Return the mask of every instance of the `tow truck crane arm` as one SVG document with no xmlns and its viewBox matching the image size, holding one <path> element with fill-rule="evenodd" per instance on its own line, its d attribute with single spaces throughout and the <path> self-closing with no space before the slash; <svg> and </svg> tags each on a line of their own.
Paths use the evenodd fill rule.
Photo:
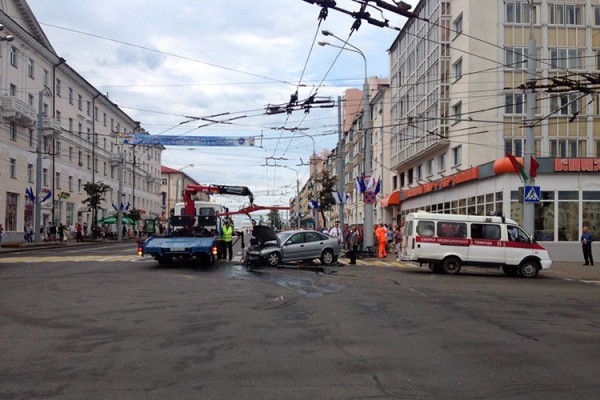
<svg viewBox="0 0 600 400">
<path fill-rule="evenodd" d="M 184 208 L 184 215 L 195 216 L 194 200 L 194 196 L 198 193 L 221 194 L 248 196 L 250 201 L 251 206 L 253 205 L 254 197 L 252 193 L 248 187 L 242 186 L 210 185 L 203 185 L 189 184 L 183 192 Z"/>
</svg>

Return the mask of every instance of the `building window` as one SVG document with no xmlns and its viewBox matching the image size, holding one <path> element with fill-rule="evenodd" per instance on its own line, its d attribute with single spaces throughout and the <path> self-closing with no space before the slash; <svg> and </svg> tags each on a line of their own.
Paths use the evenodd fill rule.
<svg viewBox="0 0 600 400">
<path fill-rule="evenodd" d="M 72 164 L 73 158 L 73 147 L 69 146 L 68 154 L 68 158 L 69 162 L 71 162 Z"/>
<path fill-rule="evenodd" d="M 90 169 L 91 169 L 91 157 L 88 153 L 87 158 L 87 168 Z"/>
<path fill-rule="evenodd" d="M 34 96 L 31 94 L 29 94 L 28 97 L 28 105 L 33 107 L 34 103 Z"/>
<path fill-rule="evenodd" d="M 510 153 L 516 157 L 520 157 L 523 156 L 524 143 L 524 139 L 522 138 L 512 138 L 510 139 L 505 139 L 505 152 L 506 152 Z"/>
<path fill-rule="evenodd" d="M 12 84 L 10 84 L 9 89 L 9 95 L 15 97 L 16 95 L 16 85 Z"/>
<path fill-rule="evenodd" d="M 584 51 L 576 48 L 550 48 L 550 69 L 580 69 L 580 60 L 584 55 Z"/>
<path fill-rule="evenodd" d="M 27 71 L 28 75 L 31 79 L 35 79 L 35 74 L 34 63 L 33 59 L 29 58 L 28 61 Z"/>
<path fill-rule="evenodd" d="M 505 47 L 505 63 L 507 68 L 523 69 L 527 68 L 528 52 L 528 47 Z"/>
<path fill-rule="evenodd" d="M 462 58 L 461 58 L 451 65 L 453 66 L 452 67 L 454 78 L 455 81 L 460 79 L 462 76 Z"/>
<path fill-rule="evenodd" d="M 462 116 L 462 102 L 459 101 L 459 102 L 453 105 L 452 108 L 452 116 L 454 120 L 453 123 L 461 122 L 460 121 L 460 120 Z"/>
<path fill-rule="evenodd" d="M 106 113 L 103 113 L 103 126 L 106 127 L 107 125 L 107 117 Z"/>
<path fill-rule="evenodd" d="M 86 111 L 88 116 L 92 115 L 91 114 L 91 102 L 89 101 L 87 101 L 86 106 L 87 104 Z"/>
<path fill-rule="evenodd" d="M 91 128 L 87 128 L 87 141 L 91 143 L 92 141 Z"/>
<path fill-rule="evenodd" d="M 43 85 L 46 87 L 50 86 L 49 85 L 49 73 L 48 71 L 44 69 L 43 74 Z"/>
<path fill-rule="evenodd" d="M 17 67 L 17 49 L 15 46 L 11 46 L 10 49 L 10 64 L 15 67 Z"/>
<path fill-rule="evenodd" d="M 59 97 L 61 97 L 61 85 L 62 87 L 61 81 L 60 79 L 56 79 L 56 95 Z"/>
<path fill-rule="evenodd" d="M 78 151 L 78 164 L 79 166 L 83 166 L 82 157 L 82 151 Z"/>
<path fill-rule="evenodd" d="M 61 174 L 60 172 L 56 172 L 55 175 L 55 185 L 57 189 L 60 189 L 61 187 Z"/>
<path fill-rule="evenodd" d="M 17 137 L 17 126 L 15 122 L 13 121 L 11 121 L 9 125 L 9 136 L 12 141 L 16 141 Z"/>
<path fill-rule="evenodd" d="M 459 146 L 452 148 L 452 161 L 454 166 L 460 165 L 462 162 L 462 147 L 460 144 Z"/>
<path fill-rule="evenodd" d="M 73 190 L 73 178 L 74 177 L 70 176 L 68 178 L 68 191 L 72 192 Z"/>
<path fill-rule="evenodd" d="M 68 98 L 69 104 L 73 105 L 74 96 L 74 92 L 72 88 L 69 88 L 68 91 Z"/>
<path fill-rule="evenodd" d="M 81 95 L 78 95 L 78 110 L 81 111 L 82 111 L 83 107 L 83 100 Z"/>
<path fill-rule="evenodd" d="M 9 174 L 10 178 L 12 178 L 16 179 L 16 159 L 12 158 L 10 158 L 9 161 Z"/>
<path fill-rule="evenodd" d="M 18 202 L 19 194 L 15 193 L 7 192 L 6 203 L 6 212 L 5 225 L 4 227 L 6 231 L 17 231 L 17 216 Z"/>
<path fill-rule="evenodd" d="M 78 123 L 78 131 L 79 137 L 82 137 L 82 124 L 80 123 Z"/>
<path fill-rule="evenodd" d="M 550 100 L 550 107 L 551 113 L 558 115 L 573 115 L 578 114 L 580 109 L 579 104 L 581 101 L 581 95 L 577 93 L 570 94 L 557 94 L 551 95 Z"/>
<path fill-rule="evenodd" d="M 42 171 L 42 182 L 43 186 L 48 186 L 48 170 L 47 168 L 43 168 Z"/>
<path fill-rule="evenodd" d="M 60 157 L 61 153 L 61 142 L 59 141 L 55 141 L 55 147 L 54 154 L 56 157 Z"/>
<path fill-rule="evenodd" d="M 395 190 L 399 187 L 397 185 L 398 183 L 398 176 L 393 176 L 392 181 L 392 189 Z M 165 179 L 164 181 L 166 181 Z M 166 186 L 166 183 L 165 184 Z"/>
<path fill-rule="evenodd" d="M 555 25 L 583 25 L 584 17 L 584 12 L 583 5 L 567 4 L 549 4 L 549 23 Z"/>
<path fill-rule="evenodd" d="M 510 24 L 521 24 L 530 23 L 530 19 L 531 15 L 530 11 L 530 7 L 527 1 L 515 1 L 513 2 L 506 2 L 506 22 Z M 536 16 L 537 6 L 533 6 L 533 23 L 536 24 Z"/>
<path fill-rule="evenodd" d="M 462 33 L 463 27 L 463 17 L 462 12 L 453 22 L 453 29 L 456 36 L 455 37 Z"/>
<path fill-rule="evenodd" d="M 82 191 L 82 180 L 80 179 L 78 179 L 78 192 L 81 193 Z"/>
<path fill-rule="evenodd" d="M 33 147 L 34 143 L 34 132 L 32 128 L 29 128 L 28 133 L 29 131 L 29 146 L 32 147 Z"/>
<path fill-rule="evenodd" d="M 438 159 L 438 167 L 439 171 L 445 171 L 446 169 L 446 154 L 444 153 L 440 155 Z"/>
<path fill-rule="evenodd" d="M 61 119 L 62 115 L 60 111 L 56 111 L 56 120 L 57 118 L 58 122 L 61 122 Z"/>
<path fill-rule="evenodd" d="M 422 165 L 418 165 L 416 168 L 416 177 L 417 181 L 421 181 L 423 179 L 423 175 L 422 170 L 423 170 Z"/>
<path fill-rule="evenodd" d="M 27 175 L 28 183 L 33 183 L 34 179 L 33 178 L 33 164 L 28 164 L 27 167 Z"/>
<path fill-rule="evenodd" d="M 550 158 L 568 158 L 587 157 L 587 140 L 583 139 L 549 139 L 550 151 Z"/>
<path fill-rule="evenodd" d="M 505 114 L 510 115 L 521 115 L 525 113 L 525 100 L 524 102 L 525 96 L 521 93 L 514 93 L 510 94 L 505 94 Z"/>
<path fill-rule="evenodd" d="M 69 133 L 73 133 L 73 126 L 74 122 L 72 118 L 69 118 L 68 125 L 68 129 Z"/>
<path fill-rule="evenodd" d="M 431 159 L 427 161 L 426 168 L 427 177 L 429 177 L 433 175 L 433 159 Z"/>
</svg>

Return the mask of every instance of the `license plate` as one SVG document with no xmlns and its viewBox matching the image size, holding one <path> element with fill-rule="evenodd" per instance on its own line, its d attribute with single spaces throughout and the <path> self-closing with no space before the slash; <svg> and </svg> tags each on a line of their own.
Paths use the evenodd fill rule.
<svg viewBox="0 0 600 400">
<path fill-rule="evenodd" d="M 185 248 L 179 247 L 175 247 L 177 248 L 170 248 L 170 251 L 173 252 L 181 252 L 185 251 Z"/>
</svg>

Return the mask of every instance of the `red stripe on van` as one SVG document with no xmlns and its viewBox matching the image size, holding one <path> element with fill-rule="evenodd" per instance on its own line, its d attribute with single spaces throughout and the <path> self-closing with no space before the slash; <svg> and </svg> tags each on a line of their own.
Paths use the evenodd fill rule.
<svg viewBox="0 0 600 400">
<path fill-rule="evenodd" d="M 416 242 L 425 243 L 434 243 L 442 245 L 463 246 L 468 246 L 471 244 L 471 240 L 467 238 L 436 237 L 430 236 L 415 236 Z"/>
</svg>

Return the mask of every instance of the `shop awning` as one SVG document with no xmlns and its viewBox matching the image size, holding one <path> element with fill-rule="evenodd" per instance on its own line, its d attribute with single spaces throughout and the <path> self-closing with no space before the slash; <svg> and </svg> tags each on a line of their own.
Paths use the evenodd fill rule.
<svg viewBox="0 0 600 400">
<path fill-rule="evenodd" d="M 393 205 L 399 205 L 400 203 L 400 190 L 396 190 L 381 200 L 380 203 L 382 207 L 387 207 Z"/>
</svg>

